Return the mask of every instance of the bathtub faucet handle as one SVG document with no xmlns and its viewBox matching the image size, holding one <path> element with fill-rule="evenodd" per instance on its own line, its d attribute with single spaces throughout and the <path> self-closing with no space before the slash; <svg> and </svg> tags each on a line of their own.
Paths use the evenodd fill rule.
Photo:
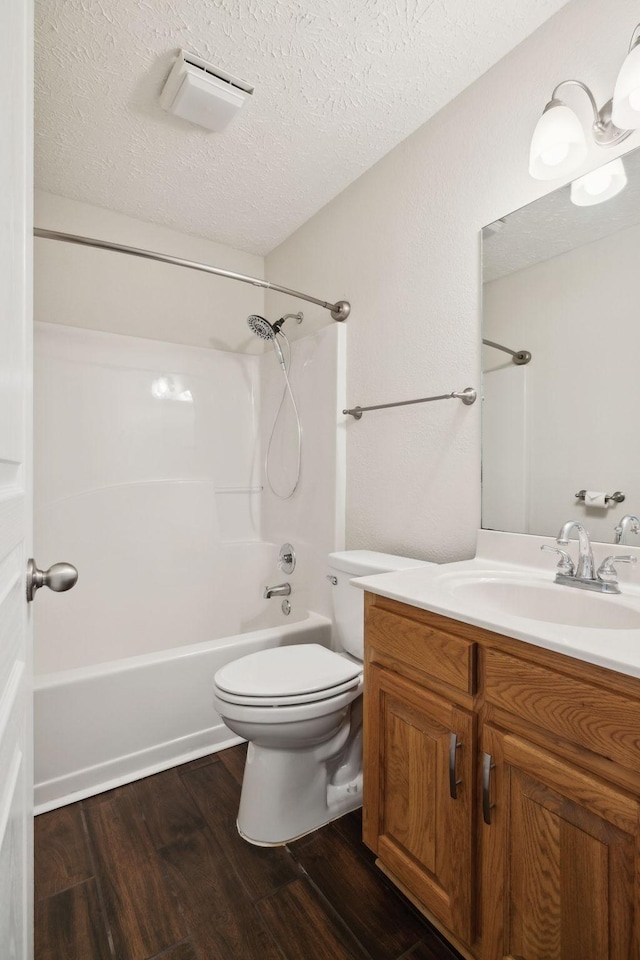
<svg viewBox="0 0 640 960">
<path fill-rule="evenodd" d="M 76 584 L 78 577 L 78 569 L 70 563 L 62 562 L 55 564 L 45 571 L 38 569 L 35 561 L 32 557 L 27 563 L 26 592 L 27 602 L 32 602 L 38 589 L 45 585 L 55 592 L 64 592 L 70 589 Z"/>
<path fill-rule="evenodd" d="M 296 564 L 296 555 L 293 546 L 289 543 L 284 543 L 281 547 L 279 552 L 278 563 L 279 568 L 287 575 L 289 575 L 294 571 Z"/>
</svg>

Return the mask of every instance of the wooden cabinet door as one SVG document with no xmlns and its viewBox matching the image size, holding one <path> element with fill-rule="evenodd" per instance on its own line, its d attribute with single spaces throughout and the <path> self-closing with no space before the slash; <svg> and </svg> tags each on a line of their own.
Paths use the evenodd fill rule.
<svg viewBox="0 0 640 960">
<path fill-rule="evenodd" d="M 475 716 L 395 674 L 375 666 L 368 666 L 366 684 L 364 813 L 364 840 L 377 853 L 382 863 L 450 930 L 468 944 L 473 935 L 473 810 L 475 751 Z M 453 773 L 450 777 L 450 758 L 453 764 Z"/>
<path fill-rule="evenodd" d="M 483 794 L 485 820 L 482 832 L 482 960 L 637 960 L 640 956 L 638 932 L 638 820 L 640 801 L 630 795 L 515 736 L 485 726 L 481 746 L 493 763 L 488 797 Z"/>
</svg>

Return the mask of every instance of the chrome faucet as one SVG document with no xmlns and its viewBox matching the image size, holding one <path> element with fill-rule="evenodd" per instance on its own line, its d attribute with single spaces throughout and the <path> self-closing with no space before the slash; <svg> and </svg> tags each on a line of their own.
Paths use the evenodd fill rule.
<svg viewBox="0 0 640 960">
<path fill-rule="evenodd" d="M 614 529 L 615 536 L 614 539 L 614 544 L 621 544 L 627 531 L 637 534 L 640 533 L 640 518 L 634 515 L 625 515 Z"/>
<path fill-rule="evenodd" d="M 636 562 L 636 556 L 618 556 L 614 555 L 607 557 L 594 574 L 594 558 L 588 533 L 579 521 L 567 521 L 560 530 L 557 539 L 557 545 L 567 546 L 571 532 L 575 529 L 578 535 L 579 547 L 578 563 L 575 569 L 572 559 L 565 550 L 545 544 L 540 549 L 557 552 L 560 556 L 555 579 L 556 583 L 604 593 L 615 594 L 620 593 L 618 585 L 615 564 L 620 562 L 632 564 Z"/>
<path fill-rule="evenodd" d="M 588 533 L 584 527 L 579 521 L 572 520 L 566 522 L 561 529 L 557 537 L 557 543 L 561 546 L 566 546 L 569 542 L 570 534 L 574 528 L 577 531 L 579 543 L 579 557 L 574 577 L 577 579 L 590 580 L 594 580 L 594 562 L 591 544 Z"/>
<path fill-rule="evenodd" d="M 285 583 L 265 588 L 263 596 L 265 600 L 273 597 L 288 596 L 291 594 L 291 584 L 287 582 Z"/>
</svg>

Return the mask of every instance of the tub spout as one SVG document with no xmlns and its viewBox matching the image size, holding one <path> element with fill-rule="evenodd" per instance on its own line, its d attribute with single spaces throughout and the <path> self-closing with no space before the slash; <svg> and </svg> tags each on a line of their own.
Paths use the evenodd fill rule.
<svg viewBox="0 0 640 960">
<path fill-rule="evenodd" d="M 285 597 L 291 595 L 291 587 L 289 582 L 265 588 L 263 595 L 264 599 L 269 599 L 272 597 Z"/>
</svg>

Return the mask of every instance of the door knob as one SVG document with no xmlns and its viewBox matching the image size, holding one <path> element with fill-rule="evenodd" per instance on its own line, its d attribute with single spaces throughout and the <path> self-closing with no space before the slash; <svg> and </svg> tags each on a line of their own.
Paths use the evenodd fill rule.
<svg viewBox="0 0 640 960">
<path fill-rule="evenodd" d="M 56 563 L 47 570 L 43 571 L 37 568 L 35 560 L 30 558 L 27 567 L 26 590 L 27 601 L 32 602 L 38 589 L 45 586 L 57 593 L 69 590 L 76 584 L 78 577 L 78 570 L 72 564 L 64 562 Z"/>
</svg>

